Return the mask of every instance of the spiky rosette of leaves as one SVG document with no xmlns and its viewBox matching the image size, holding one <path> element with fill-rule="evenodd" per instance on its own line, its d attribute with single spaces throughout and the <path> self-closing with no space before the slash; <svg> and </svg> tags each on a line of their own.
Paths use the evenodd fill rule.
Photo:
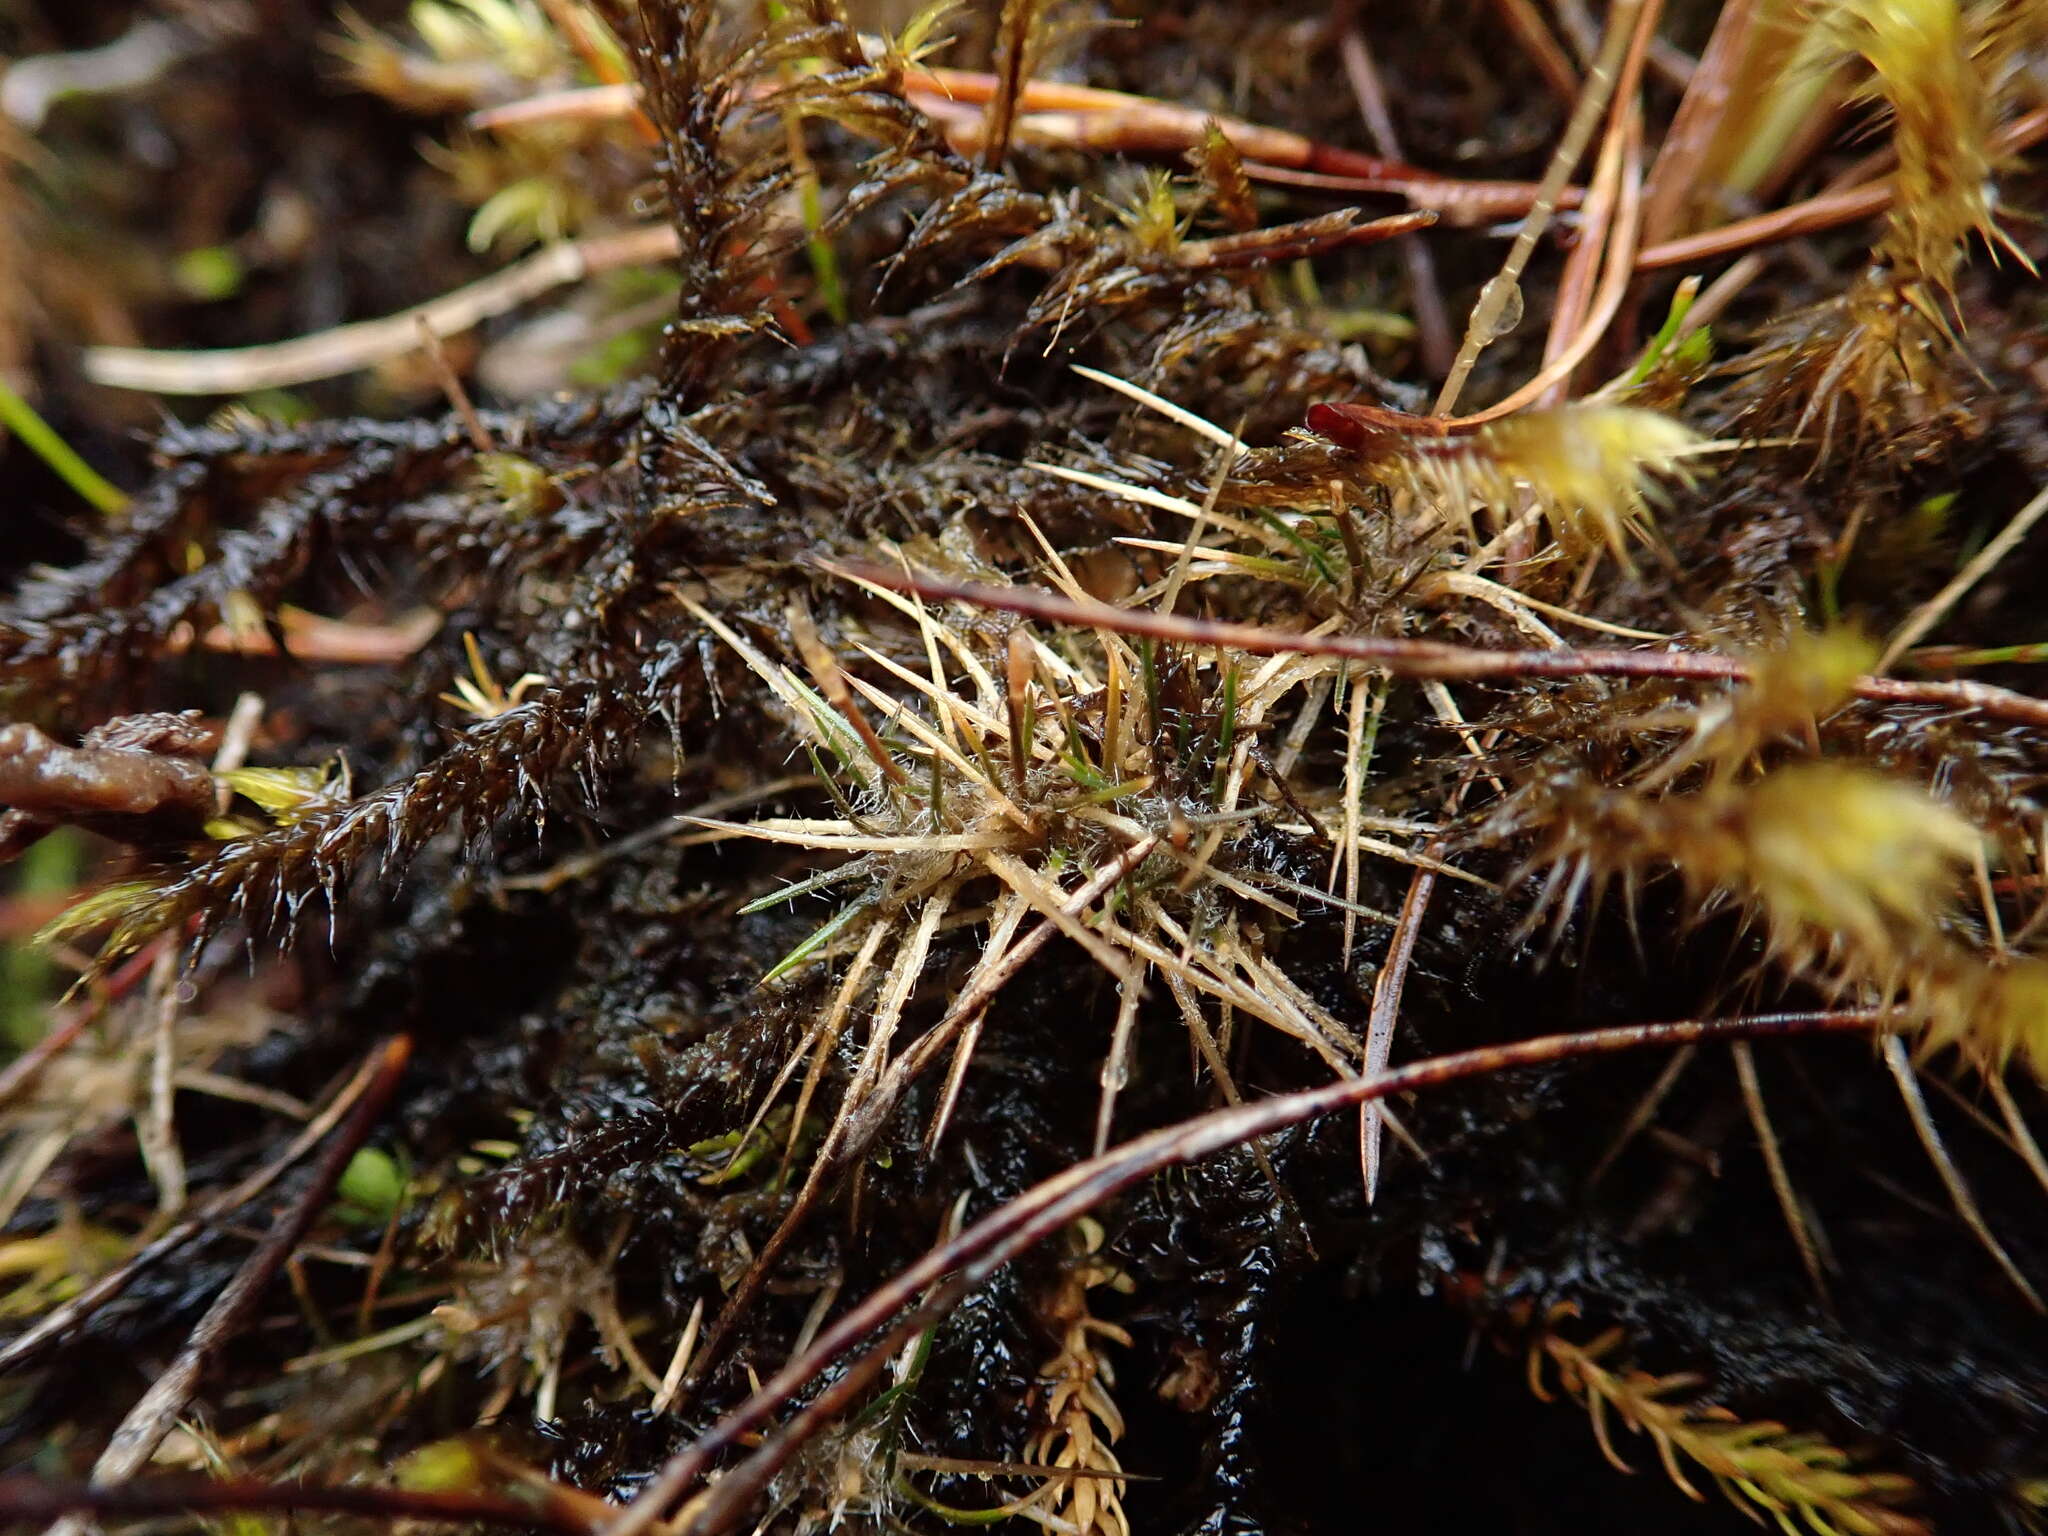
<svg viewBox="0 0 2048 1536">
<path fill-rule="evenodd" d="M 1652 506 L 1658 479 L 1689 483 L 1694 475 L 1691 460 L 1705 440 L 1670 415 L 1634 406 L 1582 402 L 1551 409 L 1523 411 L 1446 435 L 1422 426 L 1404 431 L 1394 413 L 1319 406 L 1308 424 L 1358 455 L 1364 474 L 1413 497 L 1422 509 L 1471 538 L 1475 512 L 1486 511 L 1502 526 L 1531 499 L 1562 549 L 1573 557 L 1604 549 L 1632 570 L 1634 547 L 1652 538 Z"/>
</svg>

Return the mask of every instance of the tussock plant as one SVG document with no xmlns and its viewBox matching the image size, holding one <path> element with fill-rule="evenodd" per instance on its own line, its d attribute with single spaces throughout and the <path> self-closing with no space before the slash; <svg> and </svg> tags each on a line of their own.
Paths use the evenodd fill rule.
<svg viewBox="0 0 2048 1536">
<path fill-rule="evenodd" d="M 2048 29 L 2036 0 L 1251 8 L 1209 0 L 902 6 L 835 0 L 443 0 L 322 12 L 318 38 L 236 24 L 223 0 L 190 6 L 154 75 L 109 87 L 44 28 L 0 98 L 59 92 L 3 234 L 44 277 L 0 349 L 49 426 L 7 466 L 103 459 L 127 501 L 38 466 L 18 477 L 1 610 L 0 1517 L 60 1528 L 408 1530 L 434 1520 L 592 1536 L 1038 1528 L 1068 1536 L 1385 1527 L 1738 1530 L 1741 1515 L 1827 1536 L 2039 1528 L 2047 1475 L 2048 687 L 2039 676 L 2048 448 L 2038 263 Z M 251 142 L 212 166 L 177 225 L 106 191 L 226 123 Z M 1527 1347 L 1533 1385 L 1584 1405 L 1593 1438 L 1470 1346 Z M 1669 1479 L 1609 1477 L 1621 1425 Z"/>
</svg>

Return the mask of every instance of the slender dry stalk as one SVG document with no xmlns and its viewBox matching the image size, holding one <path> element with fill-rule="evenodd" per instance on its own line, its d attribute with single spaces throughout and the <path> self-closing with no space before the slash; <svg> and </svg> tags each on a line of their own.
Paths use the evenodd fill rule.
<svg viewBox="0 0 2048 1536">
<path fill-rule="evenodd" d="M 1499 273 L 1485 285 L 1473 309 L 1456 359 L 1436 399 L 1435 415 L 1448 415 L 1456 404 L 1471 371 L 1485 347 L 1519 322 L 1522 306 L 1520 278 L 1559 203 L 1562 192 L 1618 86 L 1624 62 L 1641 23 L 1652 25 L 1661 8 L 1661 0 L 1618 0 L 1608 16 L 1600 52 L 1581 87 L 1578 104 L 1554 152 L 1534 202 Z"/>
<path fill-rule="evenodd" d="M 1214 1113 L 1147 1135 L 1044 1181 L 930 1253 L 856 1305 L 692 1446 L 677 1455 L 600 1536 L 639 1536 L 665 1517 L 725 1450 L 760 1428 L 835 1361 L 874 1334 L 877 1341 L 746 1459 L 690 1504 L 682 1520 L 682 1536 L 719 1536 L 741 1518 L 766 1482 L 810 1439 L 859 1400 L 903 1342 L 940 1318 L 999 1267 L 1089 1210 L 1155 1173 L 1305 1121 L 1397 1094 L 1437 1087 L 1474 1076 L 1655 1046 L 1870 1030 L 1882 1016 L 1866 1012 L 1767 1015 L 1640 1026 L 1553 1036 L 1437 1057 L 1371 1077 L 1352 1078 Z"/>
<path fill-rule="evenodd" d="M 411 1054 L 411 1038 L 400 1034 L 385 1042 L 374 1055 L 374 1070 L 363 1092 L 317 1162 L 308 1187 L 269 1230 L 193 1330 L 185 1346 L 128 1413 L 93 1466 L 95 1484 L 123 1483 L 145 1466 L 184 1411 L 208 1363 L 242 1327 L 275 1276 L 327 1204 L 348 1163 L 368 1137 L 403 1075 Z M 53 1526 L 52 1535 L 78 1536 L 86 1527 L 75 1515 Z"/>
<path fill-rule="evenodd" d="M 1555 648 L 1537 651 L 1493 651 L 1439 642 L 1386 637 L 1289 633 L 1246 624 L 1201 620 L 1070 599 L 1036 590 L 953 581 L 849 562 L 841 568 L 867 581 L 934 601 L 950 601 L 1027 616 L 1047 622 L 1238 650 L 1257 655 L 1296 654 L 1334 657 L 1378 665 L 1391 675 L 1444 680 L 1600 676 L 1746 682 L 1755 676 L 1751 664 L 1739 658 L 1707 652 Z M 1852 691 L 1862 699 L 1895 703 L 1919 703 L 1977 711 L 1992 719 L 2048 729 L 2048 701 L 1979 682 L 1898 680 L 1865 675 L 1854 680 Z"/>
</svg>

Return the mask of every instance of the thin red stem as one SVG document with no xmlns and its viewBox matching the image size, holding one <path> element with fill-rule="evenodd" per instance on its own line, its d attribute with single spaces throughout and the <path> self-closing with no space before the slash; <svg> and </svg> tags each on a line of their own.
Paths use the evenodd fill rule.
<svg viewBox="0 0 2048 1536">
<path fill-rule="evenodd" d="M 1219 1110 L 1127 1143 L 1038 1184 L 918 1261 L 854 1307 L 736 1409 L 669 1463 L 647 1491 L 595 1536 L 634 1536 L 651 1528 L 707 1472 L 718 1455 L 756 1430 L 842 1356 L 881 1329 L 880 1337 L 792 1418 L 692 1504 L 681 1519 L 681 1536 L 720 1536 L 802 1445 L 864 1396 L 899 1347 L 936 1321 L 998 1268 L 1102 1202 L 1163 1170 L 1340 1110 L 1504 1070 L 1707 1040 L 1753 1039 L 1869 1029 L 1883 1020 L 1874 1012 L 1829 1012 L 1686 1021 L 1555 1035 L 1430 1058 L 1376 1076 L 1341 1079 L 1320 1087 Z"/>
</svg>

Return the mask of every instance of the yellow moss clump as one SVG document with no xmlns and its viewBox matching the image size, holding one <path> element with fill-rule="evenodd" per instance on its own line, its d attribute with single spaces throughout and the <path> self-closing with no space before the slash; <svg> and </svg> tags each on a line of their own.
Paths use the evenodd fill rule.
<svg viewBox="0 0 2048 1536">
<path fill-rule="evenodd" d="M 1825 1536 L 1928 1536 L 1929 1524 L 1895 1507 L 1915 1496 L 1915 1485 L 1901 1474 L 1859 1468 L 1853 1456 L 1817 1435 L 1795 1433 L 1776 1420 L 1747 1421 L 1720 1405 L 1697 1401 L 1701 1378 L 1685 1374 L 1659 1376 L 1610 1364 L 1624 1340 L 1617 1328 L 1582 1346 L 1548 1329 L 1537 1336 L 1528 1364 L 1532 1391 L 1548 1400 L 1541 1378 L 1546 1362 L 1554 1368 L 1563 1391 L 1587 1407 L 1603 1455 L 1618 1469 L 1633 1470 L 1615 1448 L 1608 1423 L 1610 1415 L 1652 1442 L 1668 1476 L 1688 1497 L 1705 1499 L 1685 1474 L 1705 1472 L 1731 1502 L 1762 1524 L 1766 1515 L 1786 1532 L 1809 1531 Z"/>
<path fill-rule="evenodd" d="M 1926 1037 L 1930 1049 L 1954 1044 L 1968 1051 L 1989 1070 L 2003 1069 L 2016 1055 L 2043 1081 L 2048 1081 L 2048 961 L 2022 957 L 2001 965 L 1982 966 L 1966 971 L 1955 984 L 1931 997 L 1927 1008 Z"/>
<path fill-rule="evenodd" d="M 1791 731 L 1805 730 L 1849 701 L 1858 680 L 1875 669 L 1882 649 L 1877 642 L 1859 629 L 1844 626 L 1815 631 L 1795 631 L 1778 647 L 1752 656 L 1752 682 L 1743 693 L 1739 716 L 1753 745 Z"/>
<path fill-rule="evenodd" d="M 1451 526 L 1470 532 L 1474 511 L 1483 509 L 1497 519 L 1511 518 L 1531 494 L 1561 549 L 1577 556 L 1605 547 L 1627 567 L 1632 565 L 1631 545 L 1652 538 L 1652 507 L 1658 479 L 1693 480 L 1687 461 L 1704 440 L 1674 418 L 1644 408 L 1589 402 L 1510 415 L 1465 434 L 1437 437 L 1383 430 L 1344 437 L 1368 459 L 1368 471 L 1434 509 Z M 1345 429 L 1325 416 L 1333 431 Z"/>
<path fill-rule="evenodd" d="M 1916 786 L 1863 769 L 1818 760 L 1781 768 L 1738 794 L 1725 821 L 1726 835 L 1695 852 L 1693 866 L 1711 869 L 1715 880 L 1746 885 L 1767 915 L 1775 935 L 1787 948 L 1804 942 L 1813 929 L 1877 954 L 1931 928 L 1948 908 L 1959 870 L 1981 843 L 1970 823 Z"/>
<path fill-rule="evenodd" d="M 1974 58 L 1968 20 L 1958 0 L 1832 0 L 1822 11 L 1822 22 L 1842 50 L 1862 56 L 1873 72 L 1861 95 L 1884 104 L 1892 117 L 1898 194 L 1887 230 L 1876 250 L 1880 260 L 1904 277 L 1951 289 L 1968 237 L 1994 235 L 1989 150 L 1993 95 Z"/>
</svg>

